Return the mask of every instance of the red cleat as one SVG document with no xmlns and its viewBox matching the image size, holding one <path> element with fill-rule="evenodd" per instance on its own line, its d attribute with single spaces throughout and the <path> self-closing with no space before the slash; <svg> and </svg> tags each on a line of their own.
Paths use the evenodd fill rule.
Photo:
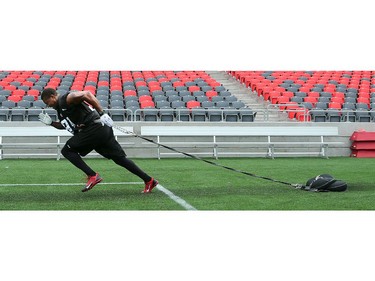
<svg viewBox="0 0 375 281">
<path fill-rule="evenodd" d="M 101 182 L 103 180 L 97 172 L 96 175 L 92 176 L 90 176 L 88 177 L 88 181 L 85 187 L 85 188 L 82 189 L 82 192 L 85 192 L 91 189 L 97 184 Z"/>
<path fill-rule="evenodd" d="M 157 185 L 158 185 L 158 181 L 153 178 L 152 177 L 150 181 L 145 183 L 145 187 L 142 193 L 151 193 L 152 189 Z"/>
</svg>

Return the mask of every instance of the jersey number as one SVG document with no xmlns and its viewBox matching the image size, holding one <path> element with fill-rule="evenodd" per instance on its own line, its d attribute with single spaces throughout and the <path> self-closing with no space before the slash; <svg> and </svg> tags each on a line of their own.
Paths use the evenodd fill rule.
<svg viewBox="0 0 375 281">
<path fill-rule="evenodd" d="M 64 119 L 61 122 L 61 123 L 66 130 L 73 134 L 74 134 L 75 129 L 75 125 L 68 117 Z"/>
</svg>

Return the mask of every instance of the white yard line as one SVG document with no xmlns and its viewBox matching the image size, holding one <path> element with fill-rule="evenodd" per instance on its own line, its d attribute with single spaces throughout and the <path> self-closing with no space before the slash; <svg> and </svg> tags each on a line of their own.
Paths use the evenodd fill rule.
<svg viewBox="0 0 375 281">
<path fill-rule="evenodd" d="M 156 188 L 164 193 L 168 196 L 174 201 L 184 208 L 184 209 L 189 210 L 198 210 L 192 206 L 184 200 L 181 198 L 177 196 L 173 193 L 161 185 L 159 183 L 156 187 Z"/>
<path fill-rule="evenodd" d="M 161 185 L 159 183 L 156 187 L 156 188 L 165 194 L 174 201 L 185 209 L 188 210 L 198 210 L 183 199 L 179 197 Z M 8 183 L 10 184 L 0 184 L 0 187 L 21 186 L 80 186 L 84 183 L 43 183 L 37 184 L 39 183 L 21 184 L 23 183 L 16 184 L 12 184 Z M 143 182 L 104 182 L 101 184 L 110 185 L 128 185 L 143 184 Z"/>
</svg>

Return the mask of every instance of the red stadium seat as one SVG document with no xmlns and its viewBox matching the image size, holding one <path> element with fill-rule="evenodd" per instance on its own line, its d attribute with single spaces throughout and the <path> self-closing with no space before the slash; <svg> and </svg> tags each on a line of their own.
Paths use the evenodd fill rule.
<svg viewBox="0 0 375 281">
<path fill-rule="evenodd" d="M 143 95 L 139 97 L 139 102 L 141 103 L 145 101 L 152 101 L 152 97 L 148 95 Z"/>
<path fill-rule="evenodd" d="M 18 101 L 22 100 L 22 96 L 18 95 L 12 95 L 8 97 L 8 100 L 15 102 L 20 102 Z"/>
<path fill-rule="evenodd" d="M 13 85 L 5 85 L 4 88 L 4 90 L 8 90 L 13 91 L 17 89 L 17 87 Z"/>
<path fill-rule="evenodd" d="M 105 80 L 100 80 L 102 81 L 99 81 L 97 85 L 98 87 L 103 86 L 108 86 L 109 88 L 109 82 Z"/>
<path fill-rule="evenodd" d="M 202 89 L 198 86 L 189 86 L 188 89 L 190 92 L 200 91 Z"/>
<path fill-rule="evenodd" d="M 193 100 L 190 101 L 189 100 L 186 104 L 186 107 L 190 109 L 200 107 L 201 105 L 201 103 L 197 101 Z"/>
<path fill-rule="evenodd" d="M 269 99 L 273 105 L 274 104 L 277 102 L 279 96 L 280 98 L 281 94 L 279 91 L 273 91 L 269 94 L 268 98 L 265 98 L 265 100 L 268 100 Z"/>
<path fill-rule="evenodd" d="M 153 101 L 151 100 L 146 100 L 142 102 L 140 100 L 140 107 L 141 109 L 148 108 L 155 108 L 155 105 Z"/>
<path fill-rule="evenodd" d="M 137 95 L 135 90 L 127 90 L 124 92 L 124 96 L 136 96 Z"/>
<path fill-rule="evenodd" d="M 213 99 L 211 98 L 218 95 L 219 94 L 215 91 L 212 90 L 208 91 L 204 94 L 209 98 L 209 100 Z"/>
<path fill-rule="evenodd" d="M 12 91 L 11 95 L 13 96 L 17 95 L 18 96 L 24 96 L 25 95 L 25 91 L 20 89 L 19 89 Z"/>
<path fill-rule="evenodd" d="M 338 103 L 340 102 L 332 102 L 332 101 L 328 104 L 328 108 L 335 109 L 341 109 L 342 107 L 342 102 Z"/>
</svg>

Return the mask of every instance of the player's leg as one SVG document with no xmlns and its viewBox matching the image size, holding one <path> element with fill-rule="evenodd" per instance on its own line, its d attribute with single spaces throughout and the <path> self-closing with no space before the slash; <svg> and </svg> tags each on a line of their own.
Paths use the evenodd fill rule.
<svg viewBox="0 0 375 281">
<path fill-rule="evenodd" d="M 82 135 L 82 133 L 79 133 L 68 140 L 66 144 L 63 148 L 61 152 L 63 156 L 67 159 L 75 166 L 79 169 L 86 174 L 88 180 L 85 187 L 82 189 L 82 193 L 91 189 L 97 184 L 103 180 L 98 173 L 91 169 L 82 158 L 81 155 L 84 156 L 88 154 L 89 152 L 93 150 L 91 143 L 86 136 Z"/>
<path fill-rule="evenodd" d="M 145 183 L 145 187 L 143 193 L 147 193 L 151 192 L 154 187 L 158 184 L 158 181 L 151 177 L 135 164 L 132 160 L 129 159 L 124 155 L 120 156 L 114 156 L 111 158 L 116 164 L 121 166 L 128 170 L 130 172 L 136 175 L 142 179 Z"/>
<path fill-rule="evenodd" d="M 145 182 L 147 182 L 151 180 L 151 177 L 142 170 L 131 160 L 124 156 L 113 156 L 111 159 L 118 165 L 123 167 L 129 171 L 130 172 L 136 175 L 140 178 Z"/>
<path fill-rule="evenodd" d="M 70 147 L 69 144 L 66 144 L 61 151 L 62 155 L 68 160 L 75 166 L 85 173 L 88 176 L 92 176 L 96 174 L 96 172 L 91 169 L 83 160 L 79 153 Z"/>
<path fill-rule="evenodd" d="M 136 175 L 144 181 L 145 183 L 144 193 L 148 193 L 159 183 L 155 179 L 150 176 L 139 167 L 131 160 L 127 158 L 125 153 L 121 146 L 114 137 L 112 128 L 108 128 L 111 135 L 107 141 L 103 144 L 95 148 L 96 151 L 103 156 L 114 161 L 118 165 L 125 168 L 130 172 Z"/>
</svg>

